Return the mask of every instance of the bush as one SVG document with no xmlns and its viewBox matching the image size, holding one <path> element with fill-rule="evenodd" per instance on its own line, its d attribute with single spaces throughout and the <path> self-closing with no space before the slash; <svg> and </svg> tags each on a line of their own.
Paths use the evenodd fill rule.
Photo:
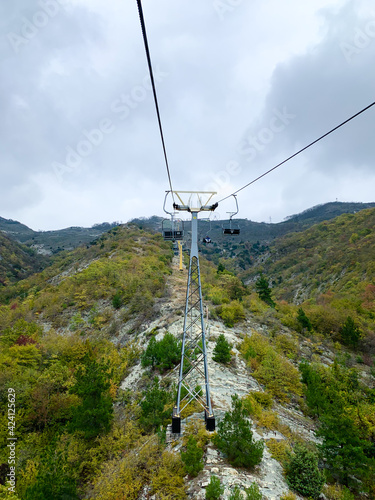
<svg viewBox="0 0 375 500">
<path fill-rule="evenodd" d="M 217 433 L 214 438 L 214 443 L 222 452 L 226 454 L 230 463 L 237 467 L 242 467 L 251 468 L 260 463 L 263 455 L 264 444 L 262 441 L 254 442 L 250 423 L 246 418 L 246 411 L 243 407 L 243 403 L 236 394 L 232 398 L 232 412 L 226 412 L 224 418 L 219 424 Z"/>
<path fill-rule="evenodd" d="M 172 368 L 180 362 L 181 350 L 181 343 L 177 341 L 173 335 L 169 333 L 166 333 L 163 339 L 157 342 L 154 337 L 152 337 L 144 353 L 141 358 L 142 367 L 152 366 L 152 368 L 157 367 L 162 373 Z"/>
<path fill-rule="evenodd" d="M 216 476 L 211 476 L 210 481 L 210 482 L 206 488 L 206 497 L 205 495 L 206 500 L 218 500 L 224 492 L 224 486 L 221 485 L 221 483 L 220 479 Z"/>
<path fill-rule="evenodd" d="M 272 438 L 268 440 L 267 440 L 266 444 L 271 454 L 272 458 L 273 458 L 282 464 L 286 463 L 290 455 L 290 446 L 284 441 L 277 441 L 276 439 Z"/>
<path fill-rule="evenodd" d="M 242 490 L 237 486 L 235 486 L 234 490 L 233 490 L 228 498 L 228 500 L 243 500 L 244 498 L 242 494 Z"/>
<path fill-rule="evenodd" d="M 224 322 L 225 326 L 229 327 L 233 327 L 235 323 L 239 322 L 245 318 L 245 314 L 243 305 L 237 300 L 234 300 L 228 304 L 224 304 L 217 308 L 217 313 L 221 318 Z"/>
<path fill-rule="evenodd" d="M 203 468 L 204 463 L 202 459 L 203 455 L 203 450 L 198 446 L 197 441 L 193 436 L 190 436 L 187 443 L 186 452 L 181 451 L 181 457 L 186 473 L 195 478 Z"/>
<path fill-rule="evenodd" d="M 305 447 L 300 445 L 297 445 L 294 452 L 286 464 L 285 469 L 286 477 L 289 487 L 304 496 L 315 499 L 319 497 L 324 483 L 324 476 L 318 467 L 318 459 L 316 454 Z"/>
<path fill-rule="evenodd" d="M 215 346 L 213 352 L 213 357 L 212 359 L 217 362 L 225 364 L 229 363 L 231 359 L 231 345 L 228 343 L 223 334 L 220 334 L 218 338 Z"/>
<path fill-rule="evenodd" d="M 262 500 L 262 494 L 259 489 L 258 485 L 255 483 L 253 483 L 250 487 L 245 490 L 246 492 L 246 500 Z"/>
</svg>

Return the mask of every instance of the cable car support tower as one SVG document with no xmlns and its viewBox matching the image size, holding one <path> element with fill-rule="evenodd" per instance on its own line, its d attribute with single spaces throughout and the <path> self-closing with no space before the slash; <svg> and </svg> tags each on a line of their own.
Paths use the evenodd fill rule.
<svg viewBox="0 0 375 500">
<path fill-rule="evenodd" d="M 204 411 L 207 431 L 215 431 L 215 419 L 212 408 L 208 374 L 206 340 L 201 284 L 198 250 L 198 214 L 202 211 L 212 211 L 216 209 L 217 203 L 209 205 L 211 198 L 217 193 L 213 192 L 179 191 L 172 191 L 181 204 L 174 203 L 173 208 L 178 211 L 186 211 L 191 213 L 191 239 L 190 260 L 187 284 L 184 323 L 181 352 L 181 357 L 176 405 L 173 409 L 172 420 L 172 433 L 181 433 L 181 412 L 193 401 L 199 402 Z M 188 199 L 185 203 L 183 198 Z"/>
</svg>

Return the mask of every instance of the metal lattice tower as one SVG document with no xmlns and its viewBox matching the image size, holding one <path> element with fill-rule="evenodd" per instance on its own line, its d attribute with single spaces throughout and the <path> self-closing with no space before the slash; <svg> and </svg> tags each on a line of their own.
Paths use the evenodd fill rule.
<svg viewBox="0 0 375 500">
<path fill-rule="evenodd" d="M 211 431 L 215 430 L 215 418 L 212 411 L 207 362 L 206 338 L 198 251 L 198 212 L 215 210 L 218 204 L 208 205 L 215 192 L 193 192 L 175 191 L 174 193 L 182 203 L 173 205 L 176 210 L 185 210 L 192 213 L 191 232 L 191 245 L 184 320 L 177 399 L 172 416 L 172 433 L 181 433 L 181 412 L 193 401 L 198 402 L 205 412 L 206 428 Z M 181 198 L 185 193 L 190 195 L 188 203 L 184 204 Z M 202 202 L 202 195 L 209 198 L 204 205 Z M 194 195 L 198 203 L 194 208 L 192 199 Z"/>
</svg>

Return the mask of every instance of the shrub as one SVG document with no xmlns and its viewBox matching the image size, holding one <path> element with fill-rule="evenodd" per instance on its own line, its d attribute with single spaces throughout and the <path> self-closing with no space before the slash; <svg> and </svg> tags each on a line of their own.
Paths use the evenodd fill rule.
<svg viewBox="0 0 375 500">
<path fill-rule="evenodd" d="M 213 352 L 213 357 L 212 359 L 217 362 L 225 364 L 229 363 L 231 359 L 231 345 L 228 343 L 223 334 L 220 334 L 218 338 L 215 346 Z"/>
<path fill-rule="evenodd" d="M 232 412 L 226 412 L 224 418 L 219 424 L 217 433 L 214 438 L 214 443 L 222 452 L 226 454 L 230 463 L 235 466 L 240 467 L 252 468 L 261 462 L 263 454 L 264 444 L 262 441 L 254 442 L 250 423 L 246 418 L 246 411 L 243 407 L 243 403 L 236 394 L 232 398 Z"/>
<path fill-rule="evenodd" d="M 323 491 L 325 495 L 328 500 L 354 500 L 354 496 L 346 487 L 342 487 L 339 485 L 330 485 L 325 487 Z"/>
<path fill-rule="evenodd" d="M 216 476 L 211 476 L 210 481 L 206 488 L 206 497 L 205 495 L 206 500 L 218 500 L 224 492 L 224 486 L 221 485 L 221 483 L 220 479 Z"/>
<path fill-rule="evenodd" d="M 187 442 L 186 452 L 181 451 L 181 457 L 186 473 L 195 478 L 203 468 L 204 463 L 202 459 L 203 455 L 203 450 L 198 446 L 197 441 L 193 436 L 189 436 L 188 443 Z"/>
<path fill-rule="evenodd" d="M 288 493 L 284 493 L 280 498 L 280 500 L 297 500 L 297 499 L 296 495 L 290 492 L 286 492 Z"/>
<path fill-rule="evenodd" d="M 235 323 L 239 322 L 245 318 L 245 314 L 243 305 L 237 300 L 233 300 L 228 304 L 224 304 L 216 309 L 218 314 L 224 322 L 225 326 L 229 327 L 233 327 Z"/>
<path fill-rule="evenodd" d="M 228 500 L 243 500 L 244 498 L 242 494 L 242 493 L 241 489 L 237 486 L 235 486 L 234 490 L 233 490 L 228 498 Z"/>
<path fill-rule="evenodd" d="M 290 446 L 284 441 L 277 441 L 276 439 L 270 438 L 272 439 L 267 440 L 266 444 L 271 454 L 272 458 L 273 458 L 278 461 L 282 464 L 286 463 L 290 455 Z"/>
<path fill-rule="evenodd" d="M 324 483 L 324 476 L 318 467 L 318 459 L 316 454 L 305 447 L 301 445 L 297 445 L 294 452 L 286 464 L 285 469 L 288 486 L 304 496 L 315 499 L 319 497 Z"/>
</svg>

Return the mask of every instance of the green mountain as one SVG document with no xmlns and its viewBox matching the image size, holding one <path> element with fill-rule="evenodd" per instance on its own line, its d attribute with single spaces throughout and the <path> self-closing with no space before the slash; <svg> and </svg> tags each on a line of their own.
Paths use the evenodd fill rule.
<svg viewBox="0 0 375 500">
<path fill-rule="evenodd" d="M 31 274 L 41 271 L 47 264 L 48 260 L 29 247 L 20 244 L 12 240 L 4 234 L 0 232 L 0 288 L 25 278 Z"/>
<path fill-rule="evenodd" d="M 0 497 L 12 486 L 12 475 L 16 471 L 15 500 L 50 499 L 93 499 L 106 500 L 152 498 L 198 499 L 220 489 L 224 498 L 240 498 L 247 491 L 251 498 L 295 498 L 294 494 L 317 499 L 322 491 L 328 500 L 349 500 L 374 497 L 375 449 L 375 289 L 374 236 L 375 208 L 311 225 L 311 213 L 307 218 L 308 229 L 284 235 L 265 245 L 249 242 L 255 249 L 250 264 L 236 262 L 244 246 L 229 250 L 235 257 L 219 257 L 219 265 L 201 256 L 203 300 L 207 310 L 207 358 L 217 435 L 206 432 L 202 408 L 194 402 L 182 410 L 183 436 L 171 435 L 170 423 L 175 402 L 181 334 L 183 330 L 187 271 L 178 268 L 171 243 L 163 241 L 162 236 L 130 224 L 114 227 L 94 240 L 70 251 L 59 252 L 42 271 L 0 289 L 0 421 L 4 423 L 0 436 Z M 14 460 L 9 442 L 17 437 Z M 196 396 L 202 392 L 202 386 L 196 386 Z M 200 348 L 191 355 L 202 356 Z"/>
</svg>

